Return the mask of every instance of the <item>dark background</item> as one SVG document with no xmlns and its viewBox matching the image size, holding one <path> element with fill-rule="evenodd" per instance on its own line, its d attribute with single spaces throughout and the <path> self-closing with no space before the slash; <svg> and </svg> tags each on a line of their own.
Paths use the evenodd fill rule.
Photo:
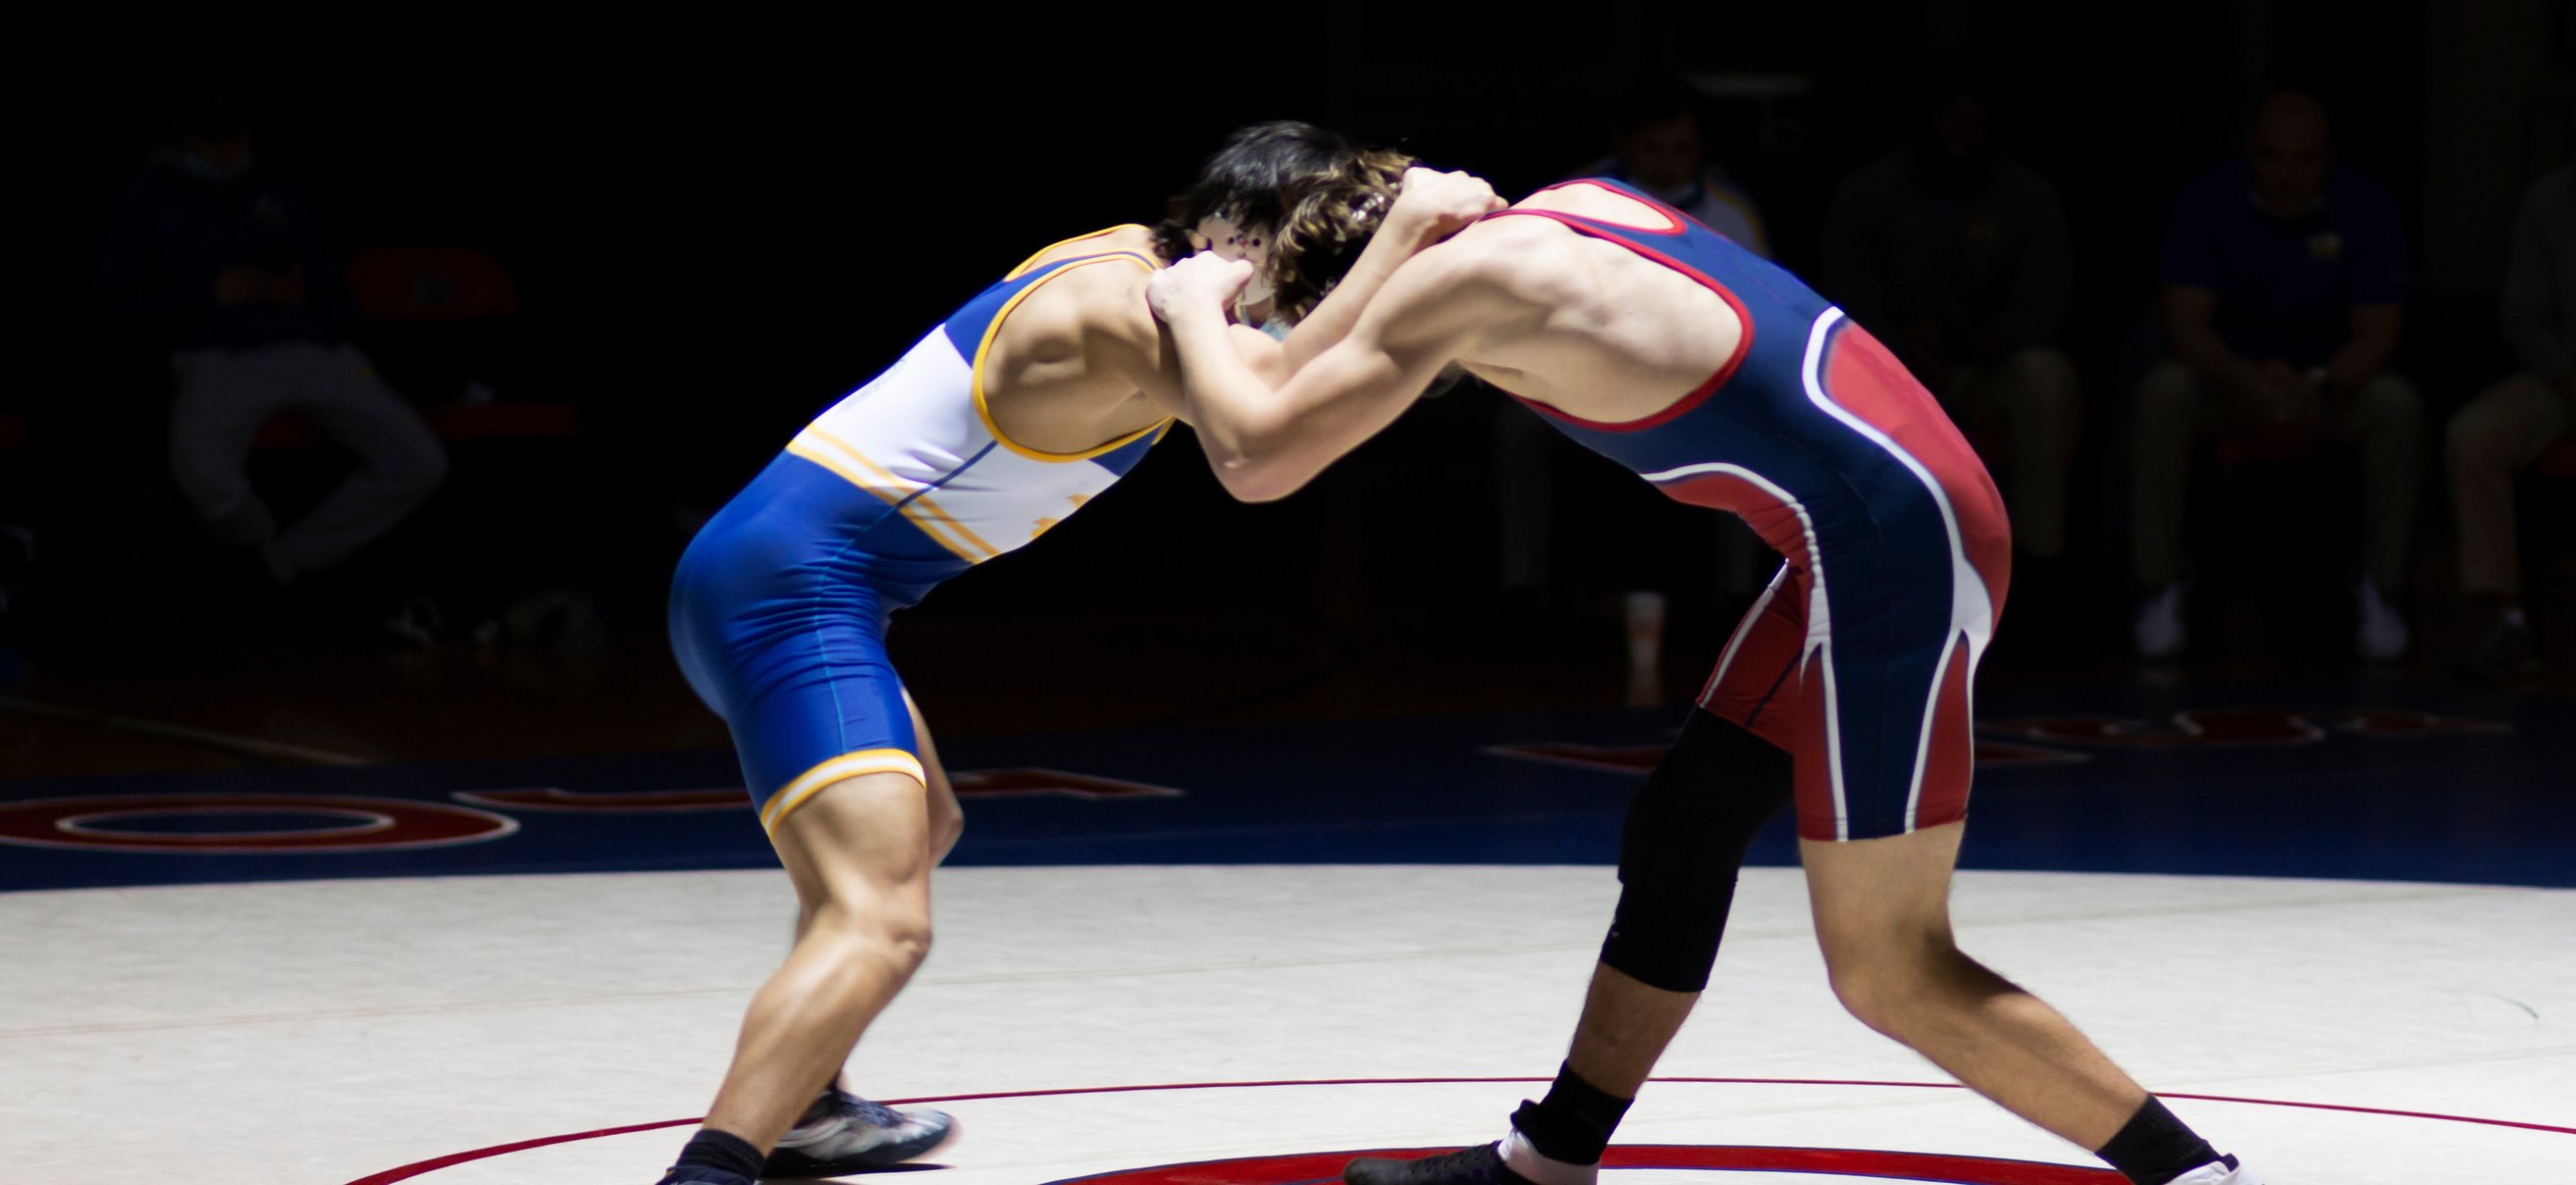
<svg viewBox="0 0 2576 1185">
<path fill-rule="evenodd" d="M 2400 364 L 2425 392 L 2429 426 L 2510 367 L 2493 316 L 2512 207 L 2527 181 L 2566 157 L 2576 55 L 2567 6 L 2548 2 L 1928 3 L 1880 6 L 1623 2 L 1501 10 L 1335 2 L 1290 9 L 1109 9 L 1036 23 L 998 8 L 887 24 L 869 8 L 791 19 L 606 20 L 584 29 L 445 14 L 369 29 L 268 24 L 104 25 L 45 43 L 16 185 L 34 196 L 17 340 L 38 362 L 0 392 L 35 444 L 0 453 L 0 521 L 34 521 L 60 560 L 50 624 L 58 667 L 111 651 L 160 605 L 190 598 L 184 518 L 156 483 L 165 383 L 151 357 L 95 335 L 81 302 L 112 201 L 170 125 L 189 63 L 210 53 L 258 63 L 268 97 L 260 159 L 308 189 L 342 254 L 367 246 L 462 244 L 490 250 L 509 266 L 525 306 L 492 368 L 500 399 L 578 403 L 584 432 L 571 442 L 458 450 L 456 477 L 377 575 L 391 584 L 475 570 L 486 587 L 575 586 L 594 597 L 617 645 L 653 653 L 668 567 L 691 530 L 817 410 L 866 380 L 954 306 L 1041 244 L 1117 222 L 1148 221 L 1226 130 L 1257 118 L 1305 118 L 1487 176 L 1513 197 L 1605 152 L 1611 98 L 1638 79 L 1671 72 L 1701 80 L 1711 149 L 1761 204 L 1784 264 L 1813 273 L 1822 209 L 1838 178 L 1910 134 L 1909 86 L 1927 70 L 1969 65 L 1992 82 L 2004 146 L 2057 182 L 2072 221 L 2078 272 L 2068 345 L 2086 373 L 2089 429 L 2075 503 L 2079 618 L 2099 620 L 2056 657 L 2113 654 L 2127 617 L 2121 423 L 2166 209 L 2183 182 L 2236 154 L 2249 107 L 2270 86 L 2311 88 L 2333 112 L 2343 158 L 2395 194 L 2415 241 L 2419 287 Z M 1159 630 L 1171 646 L 1297 658 L 1399 648 L 1437 662 L 1440 643 L 1498 650 L 1491 488 L 1491 393 L 1466 389 L 1425 406 L 1291 501 L 1251 508 L 1227 500 L 1184 435 L 1048 541 L 946 586 L 896 631 L 906 666 L 1023 657 L 1026 638 Z M 1690 669 L 1733 617 L 1706 573 L 1707 526 L 1570 447 L 1560 459 L 1559 629 L 1607 638 L 1612 598 L 1632 586 L 1674 590 L 1675 666 Z M 2439 481 L 2426 481 L 2416 608 L 2442 608 L 2449 542 Z"/>
</svg>

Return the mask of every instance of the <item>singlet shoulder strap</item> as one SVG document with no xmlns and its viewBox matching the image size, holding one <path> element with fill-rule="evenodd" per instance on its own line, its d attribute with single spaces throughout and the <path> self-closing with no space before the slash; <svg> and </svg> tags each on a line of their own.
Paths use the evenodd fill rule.
<svg viewBox="0 0 2576 1185">
<path fill-rule="evenodd" d="M 1578 186 L 1597 188 L 1634 201 L 1661 216 L 1666 222 L 1661 226 L 1646 226 L 1616 221 L 1564 210 L 1523 208 L 1517 205 L 1483 215 L 1487 219 L 1510 215 L 1534 216 L 1608 230 L 1622 234 L 1642 234 L 1666 236 L 1686 233 L 1688 224 L 1683 216 L 1668 205 L 1628 185 L 1609 178 L 1583 178 L 1562 182 L 1534 191 L 1533 195 Z"/>
<path fill-rule="evenodd" d="M 995 441 L 1010 452 L 1029 459 L 1050 462 L 1084 461 L 1122 448 L 1149 434 L 1157 435 L 1170 426 L 1169 418 L 1080 452 L 1054 453 L 1032 448 L 1010 438 L 991 413 L 984 384 L 987 360 L 1001 327 L 1016 307 L 1048 282 L 1076 268 L 1116 260 L 1128 260 L 1153 272 L 1162 264 L 1138 252 L 1118 251 L 1065 258 L 1032 270 L 1027 263 L 1013 273 L 1013 280 L 1026 279 L 1027 283 L 1008 298 L 985 325 L 969 363 L 970 398 L 980 420 Z M 1067 242 L 1097 237 L 1093 235 Z"/>
<path fill-rule="evenodd" d="M 1127 230 L 1147 229 L 1138 224 L 1123 224 L 1052 243 L 1034 253 L 1015 267 L 1004 277 L 1005 281 L 1018 279 L 1040 266 L 1040 261 L 1049 254 L 1065 247 L 1102 238 Z M 1083 259 L 1099 258 L 1103 255 L 1118 255 L 1132 257 L 1144 262 L 1150 267 L 1159 267 L 1159 264 L 1136 252 L 1117 251 L 1075 257 Z M 1074 262 L 1073 258 L 1058 262 Z"/>
</svg>

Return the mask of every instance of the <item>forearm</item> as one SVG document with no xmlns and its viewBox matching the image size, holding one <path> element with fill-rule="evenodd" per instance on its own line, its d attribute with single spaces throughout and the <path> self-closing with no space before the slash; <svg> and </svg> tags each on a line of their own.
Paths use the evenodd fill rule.
<svg viewBox="0 0 2576 1185">
<path fill-rule="evenodd" d="M 2191 325 L 2169 325 L 2167 335 L 2168 345 L 2174 357 L 2204 379 L 2228 390 L 2244 390 L 2256 382 L 2257 364 L 2235 353 L 2211 326 L 2204 324 Z"/>
<path fill-rule="evenodd" d="M 2351 315 L 2348 343 L 2324 366 L 2327 388 L 2337 394 L 2349 394 L 2387 369 L 2395 355 L 2403 322 L 2402 307 L 2391 303 L 2356 308 Z"/>
<path fill-rule="evenodd" d="M 1233 349 L 1223 315 L 1210 308 L 1165 321 L 1181 383 L 1183 418 L 1193 426 L 1212 464 L 1221 470 L 1242 466 L 1271 427 L 1269 409 L 1275 401 L 1276 390 Z"/>
<path fill-rule="evenodd" d="M 2338 394 L 2348 394 L 2387 370 L 2394 356 L 2396 343 L 2394 338 L 2356 337 L 2326 363 L 2324 370 L 2328 388 Z"/>
</svg>

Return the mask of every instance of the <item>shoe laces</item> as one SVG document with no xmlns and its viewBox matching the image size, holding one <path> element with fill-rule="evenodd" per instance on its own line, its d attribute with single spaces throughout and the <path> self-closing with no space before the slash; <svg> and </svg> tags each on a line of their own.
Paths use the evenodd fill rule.
<svg viewBox="0 0 2576 1185">
<path fill-rule="evenodd" d="M 1478 1182 L 1501 1182 L 1504 1178 L 1499 1175 L 1503 1168 L 1497 1149 L 1491 1143 L 1466 1147 L 1447 1153 L 1413 1162 L 1417 1174 L 1427 1174 L 1436 1170 L 1476 1170 L 1481 1174 L 1467 1179 Z"/>
<path fill-rule="evenodd" d="M 829 1105 L 823 1110 L 826 1115 L 843 1118 L 875 1127 L 889 1129 L 899 1127 L 909 1122 L 908 1117 L 891 1107 L 833 1088 L 825 1099 L 817 1102 Z"/>
</svg>

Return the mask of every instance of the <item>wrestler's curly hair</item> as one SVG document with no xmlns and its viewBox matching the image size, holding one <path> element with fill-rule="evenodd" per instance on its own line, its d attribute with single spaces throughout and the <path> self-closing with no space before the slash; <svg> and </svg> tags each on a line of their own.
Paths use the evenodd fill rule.
<svg viewBox="0 0 2576 1185">
<path fill-rule="evenodd" d="M 1158 253 L 1169 263 L 1192 253 L 1191 234 L 1203 219 L 1222 216 L 1241 226 L 1267 227 L 1275 237 L 1267 276 L 1275 290 L 1275 315 L 1292 323 L 1309 313 L 1350 268 L 1384 219 L 1411 159 L 1401 152 L 1360 146 L 1329 130 L 1297 121 L 1274 121 L 1240 129 L 1208 160 L 1191 187 L 1171 199 L 1167 216 L 1155 229 Z"/>
</svg>

